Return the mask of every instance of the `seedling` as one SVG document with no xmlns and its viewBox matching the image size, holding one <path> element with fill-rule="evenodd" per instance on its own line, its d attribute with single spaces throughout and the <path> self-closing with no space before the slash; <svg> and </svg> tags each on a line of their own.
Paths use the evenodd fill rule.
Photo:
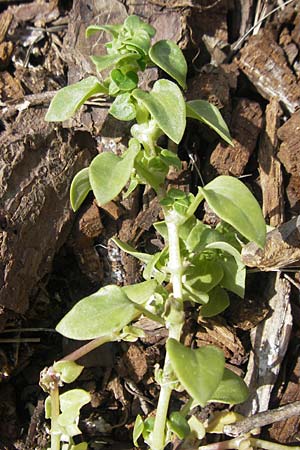
<svg viewBox="0 0 300 450">
<path fill-rule="evenodd" d="M 136 418 L 133 434 L 134 445 L 142 437 L 151 450 L 163 450 L 176 436 L 183 440 L 195 436 L 202 439 L 204 427 L 191 412 L 196 405 L 204 406 L 209 402 L 220 402 L 232 405 L 247 399 L 247 387 L 241 378 L 226 368 L 223 352 L 216 347 L 208 346 L 194 349 L 185 347 L 180 341 L 185 318 L 185 302 L 192 303 L 202 316 L 209 317 L 222 312 L 229 304 L 229 291 L 243 298 L 245 286 L 245 269 L 240 256 L 242 239 L 251 240 L 264 247 L 266 226 L 258 203 L 241 181 L 229 176 L 220 176 L 199 189 L 195 196 L 173 188 L 169 189 L 166 178 L 170 168 L 181 169 L 181 162 L 175 152 L 160 145 L 162 135 L 179 145 L 185 131 L 187 118 L 196 119 L 213 129 L 222 139 L 231 144 L 228 128 L 217 108 L 202 99 L 185 102 L 181 88 L 186 89 L 187 64 L 179 47 L 173 41 L 161 40 L 150 46 L 156 30 L 135 16 L 129 16 L 122 25 L 90 26 L 87 30 L 87 37 L 100 31 L 111 35 L 112 40 L 106 44 L 106 56 L 91 56 L 99 75 L 105 69 L 110 69 L 109 75 L 103 79 L 93 76 L 60 90 L 52 101 L 46 116 L 47 121 L 60 121 L 68 119 L 86 100 L 97 94 L 114 98 L 109 113 L 118 120 L 134 121 L 127 150 L 120 156 L 105 151 L 93 159 L 89 167 L 82 169 L 75 177 L 71 186 L 71 206 L 77 211 L 91 190 L 99 206 L 103 206 L 120 194 L 127 196 L 139 185 L 149 184 L 155 191 L 163 210 L 164 220 L 154 226 L 165 242 L 165 248 L 154 254 L 147 254 L 116 238 L 112 240 L 122 250 L 139 259 L 144 265 L 142 283 L 122 287 L 111 285 L 105 286 L 77 303 L 57 325 L 57 331 L 69 339 L 92 340 L 83 347 L 46 372 L 47 388 L 51 398 L 46 402 L 47 414 L 51 419 L 51 450 L 59 450 L 61 440 L 65 440 L 64 449 L 83 449 L 73 444 L 73 436 L 79 432 L 77 423 L 80 407 L 88 401 L 88 394 L 78 390 L 66 392 L 59 397 L 58 388 L 61 382 L 73 381 L 80 372 L 79 366 L 73 365 L 70 379 L 64 375 L 71 361 L 104 342 L 136 340 L 143 332 L 133 324 L 142 314 L 166 326 L 169 336 L 166 345 L 166 356 L 164 367 L 156 370 L 155 379 L 161 388 L 155 417 Z M 159 66 L 169 77 L 156 81 L 149 93 L 138 88 L 138 73 L 153 65 Z M 220 224 L 214 229 L 198 220 L 194 214 L 204 199 L 221 220 Z M 191 400 L 178 411 L 169 411 L 169 401 L 173 390 L 185 389 Z"/>
</svg>

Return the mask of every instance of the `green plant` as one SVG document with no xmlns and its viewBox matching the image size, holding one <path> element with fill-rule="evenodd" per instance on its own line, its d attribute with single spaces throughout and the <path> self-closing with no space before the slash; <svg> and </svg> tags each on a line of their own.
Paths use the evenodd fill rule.
<svg viewBox="0 0 300 450">
<path fill-rule="evenodd" d="M 51 450 L 59 450 L 61 440 L 65 440 L 64 449 L 82 449 L 87 444 L 74 445 L 72 439 L 79 431 L 77 424 L 80 407 L 88 401 L 88 394 L 77 389 L 58 396 L 60 383 L 74 381 L 82 369 L 73 362 L 92 349 L 106 342 L 125 340 L 134 342 L 143 332 L 132 324 L 142 314 L 164 325 L 169 331 L 164 368 L 156 369 L 155 378 L 161 389 L 155 418 L 136 418 L 133 436 L 135 446 L 141 434 L 151 450 L 162 450 L 176 436 L 184 440 L 195 434 L 198 438 L 203 437 L 203 425 L 190 412 L 195 405 L 203 406 L 212 401 L 233 404 L 245 401 L 248 391 L 242 379 L 226 368 L 223 351 L 211 345 L 192 350 L 179 342 L 185 318 L 184 307 L 186 301 L 198 306 L 201 316 L 210 317 L 223 311 L 229 304 L 228 290 L 243 298 L 245 285 L 245 269 L 240 256 L 242 238 L 256 242 L 260 247 L 264 247 L 266 227 L 259 205 L 248 189 L 236 178 L 220 176 L 199 189 L 196 196 L 167 186 L 166 177 L 171 166 L 180 169 L 181 161 L 173 151 L 160 145 L 162 135 L 179 145 L 185 130 L 187 117 L 201 121 L 217 132 L 227 143 L 231 144 L 229 131 L 218 109 L 207 102 L 200 100 L 185 102 L 181 89 L 186 87 L 187 64 L 181 50 L 173 41 L 161 40 L 150 46 L 155 30 L 135 16 L 129 16 L 122 25 L 91 26 L 87 30 L 87 37 L 100 30 L 112 34 L 112 41 L 106 44 L 107 55 L 91 57 L 98 71 L 111 69 L 104 81 L 92 76 L 59 91 L 52 101 L 45 120 L 60 121 L 67 119 L 88 99 L 97 94 L 115 97 L 109 112 L 118 120 L 133 121 L 128 148 L 121 156 L 106 152 L 95 157 L 89 167 L 82 169 L 73 180 L 70 194 L 72 207 L 76 211 L 92 189 L 98 205 L 104 205 L 125 190 L 126 197 L 140 184 L 148 184 L 156 191 L 165 219 L 154 226 L 165 240 L 165 249 L 153 255 L 146 254 L 115 238 L 114 243 L 124 251 L 141 260 L 144 266 L 142 283 L 121 287 L 110 285 L 81 300 L 57 325 L 57 331 L 68 338 L 91 341 L 43 373 L 42 382 L 51 397 L 46 403 L 51 420 Z M 174 80 L 162 79 L 155 82 L 151 92 L 138 89 L 138 73 L 154 63 Z M 204 199 L 222 220 L 214 230 L 197 219 L 194 213 Z M 168 412 L 171 393 L 184 388 L 191 400 L 179 411 Z"/>
</svg>

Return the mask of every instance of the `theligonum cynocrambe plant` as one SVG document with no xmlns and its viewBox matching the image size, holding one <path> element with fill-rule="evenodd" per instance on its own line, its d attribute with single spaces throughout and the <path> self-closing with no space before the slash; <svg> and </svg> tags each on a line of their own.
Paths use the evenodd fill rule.
<svg viewBox="0 0 300 450">
<path fill-rule="evenodd" d="M 226 368 L 223 351 L 210 345 L 192 350 L 179 342 L 185 318 L 184 309 L 185 302 L 193 303 L 203 317 L 209 317 L 222 312 L 229 304 L 228 290 L 243 298 L 245 285 L 245 268 L 240 258 L 241 239 L 255 241 L 259 246 L 264 247 L 266 227 L 259 205 L 248 189 L 237 179 L 227 176 L 219 176 L 204 187 L 199 187 L 196 196 L 167 186 L 166 178 L 170 168 L 181 169 L 181 161 L 171 149 L 161 147 L 159 137 L 164 136 L 179 145 L 185 130 L 187 117 L 199 120 L 217 132 L 222 139 L 231 144 L 229 131 L 217 108 L 202 99 L 185 102 L 181 88 L 186 89 L 187 64 L 179 47 L 172 41 L 162 40 L 150 45 L 156 30 L 135 16 L 129 16 L 122 25 L 89 26 L 87 30 L 87 37 L 94 33 L 105 31 L 113 37 L 106 45 L 106 56 L 91 56 L 99 74 L 105 69 L 111 69 L 105 80 L 92 76 L 58 91 L 51 103 L 45 119 L 49 121 L 67 120 L 87 100 L 96 95 L 110 96 L 114 99 L 109 111 L 117 120 L 134 121 L 127 150 L 120 156 L 107 152 L 101 153 L 92 160 L 91 164 L 76 175 L 71 185 L 71 203 L 75 212 L 92 190 L 98 204 L 103 206 L 122 192 L 126 197 L 140 184 L 149 184 L 155 191 L 163 210 L 164 220 L 154 225 L 165 241 L 164 249 L 154 254 L 146 254 L 115 238 L 115 244 L 144 263 L 142 283 L 122 287 L 111 285 L 106 286 L 77 303 L 58 324 L 57 331 L 68 338 L 91 341 L 78 352 L 55 364 L 50 370 L 51 380 L 54 372 L 56 395 L 54 401 L 48 370 L 41 378 L 48 380 L 47 389 L 50 393 L 48 418 L 55 416 L 51 431 L 57 441 L 50 448 L 57 450 L 65 435 L 65 449 L 79 449 L 72 443 L 73 436 L 79 432 L 77 424 L 80 407 L 88 401 L 87 393 L 77 392 L 69 404 L 70 424 L 63 397 L 58 395 L 58 384 L 62 381 L 74 380 L 80 372 L 73 360 L 104 342 L 135 340 L 144 333 L 133 324 L 143 314 L 168 328 L 169 337 L 167 341 L 164 367 L 156 370 L 155 377 L 161 389 L 155 417 L 137 417 L 134 429 L 134 444 L 142 436 L 151 450 L 162 450 L 176 436 L 184 440 L 193 435 L 203 437 L 203 425 L 190 412 L 195 405 L 203 406 L 212 401 L 233 404 L 245 401 L 248 391 L 242 379 Z M 159 66 L 170 78 L 156 81 L 149 93 L 138 88 L 138 73 L 153 65 Z M 197 219 L 194 213 L 204 199 L 221 220 L 220 224 L 214 229 Z M 174 389 L 185 389 L 191 400 L 179 411 L 169 412 L 169 400 Z M 65 374 L 66 370 L 73 374 L 68 378 Z"/>
</svg>

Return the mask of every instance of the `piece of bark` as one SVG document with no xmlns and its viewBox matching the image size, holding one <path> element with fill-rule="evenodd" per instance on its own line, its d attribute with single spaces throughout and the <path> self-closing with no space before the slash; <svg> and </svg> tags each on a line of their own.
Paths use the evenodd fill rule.
<svg viewBox="0 0 300 450">
<path fill-rule="evenodd" d="M 91 153 L 95 151 L 93 140 L 85 133 L 72 134 L 55 125 L 45 122 L 44 118 L 46 109 L 27 109 L 18 117 L 13 126 L 5 131 L 0 138 L 2 151 L 0 178 L 0 205 L 2 221 L 0 252 L 1 250 L 0 285 L 0 304 L 3 308 L 24 314 L 28 307 L 30 294 L 39 281 L 49 270 L 55 253 L 65 240 L 70 228 L 73 216 L 69 201 L 69 189 L 71 181 L 75 174 L 90 161 Z"/>
<path fill-rule="evenodd" d="M 13 18 L 13 14 L 10 12 L 6 11 L 1 14 L 0 15 L 0 43 L 1 43 L 5 40 L 6 36 L 8 30 L 10 25 Z"/>
<path fill-rule="evenodd" d="M 23 98 L 24 96 L 24 92 L 21 85 L 20 81 L 11 75 L 9 72 L 5 71 L 6 72 L 0 72 L 0 98 L 1 102 L 5 102 L 9 100 L 19 100 Z"/>
<path fill-rule="evenodd" d="M 291 175 L 287 186 L 285 191 L 289 204 L 289 208 L 292 214 L 300 215 L 300 176 L 292 175 Z"/>
<path fill-rule="evenodd" d="M 276 157 L 278 147 L 277 130 L 279 125 L 280 107 L 277 98 L 271 100 L 266 109 L 265 122 L 265 128 L 260 140 L 258 157 L 260 178 L 263 200 L 263 213 L 265 218 L 269 218 L 271 226 L 277 226 L 284 221 L 284 207 L 283 184 L 283 180 L 280 163 Z"/>
<path fill-rule="evenodd" d="M 13 46 L 12 42 L 8 41 L 10 42 L 2 42 L 0 45 L 0 70 L 2 70 L 6 68 L 10 62 L 13 50 Z"/>
<path fill-rule="evenodd" d="M 238 100 L 237 104 L 232 115 L 230 129 L 233 140 L 233 146 L 230 146 L 223 143 L 219 143 L 212 153 L 210 159 L 210 163 L 217 171 L 220 174 L 239 176 L 243 174 L 246 165 L 255 148 L 262 124 L 262 110 L 259 103 L 243 98 Z"/>
<path fill-rule="evenodd" d="M 264 294 L 270 297 L 270 303 L 271 311 L 267 318 L 251 331 L 251 339 L 252 349 L 250 354 L 246 376 L 244 380 L 249 388 L 250 394 L 247 401 L 237 408 L 238 412 L 246 416 L 268 410 L 270 397 L 272 390 L 277 379 L 281 363 L 286 352 L 292 327 L 292 319 L 290 303 L 290 294 L 291 288 L 290 284 L 287 280 L 280 278 L 280 274 L 271 277 L 269 285 Z"/>
<path fill-rule="evenodd" d="M 295 112 L 287 122 L 279 128 L 277 135 L 282 142 L 278 153 L 278 157 L 284 166 L 287 172 L 295 176 L 299 176 L 300 170 L 300 141 L 299 137 L 300 129 L 300 110 Z"/>
<path fill-rule="evenodd" d="M 299 106 L 300 102 L 300 86 L 293 72 L 286 64 L 286 58 L 283 50 L 269 33 L 262 31 L 257 35 L 250 38 L 247 44 L 240 52 L 240 57 L 238 63 L 240 68 L 246 75 L 261 95 L 268 100 L 275 96 L 279 98 L 278 99 L 290 113 L 294 113 Z"/>
<path fill-rule="evenodd" d="M 286 420 L 275 423 L 268 429 L 268 433 L 272 441 L 273 440 L 284 444 L 291 443 L 298 443 L 300 420 L 299 415 L 294 415 L 294 416 Z M 283 395 L 280 402 L 280 405 L 283 405 L 300 400 L 300 394 L 299 383 L 298 381 L 300 377 L 300 357 L 299 355 L 289 378 L 287 386 Z"/>
<path fill-rule="evenodd" d="M 263 249 L 259 248 L 255 242 L 251 242 L 244 246 L 241 254 L 243 263 L 249 267 L 256 267 L 264 271 L 276 271 L 298 263 L 300 259 L 300 215 L 283 224 L 271 231 L 267 233 L 265 245 Z"/>
</svg>

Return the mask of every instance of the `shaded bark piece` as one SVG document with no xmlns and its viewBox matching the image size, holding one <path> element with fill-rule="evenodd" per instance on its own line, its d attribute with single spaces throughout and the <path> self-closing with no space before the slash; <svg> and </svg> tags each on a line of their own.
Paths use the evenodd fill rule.
<svg viewBox="0 0 300 450">
<path fill-rule="evenodd" d="M 260 178 L 263 200 L 263 213 L 265 218 L 268 217 L 270 221 L 270 225 L 275 227 L 281 224 L 284 220 L 284 213 L 283 180 L 280 163 L 276 157 L 278 147 L 277 130 L 279 125 L 280 107 L 276 98 L 273 98 L 266 108 L 265 123 L 265 128 L 260 140 L 258 157 Z"/>
<path fill-rule="evenodd" d="M 79 215 L 78 215 L 72 231 L 71 237 L 68 242 L 72 247 L 72 248 L 81 270 L 91 281 L 98 284 L 102 281 L 104 276 L 103 271 L 103 264 L 94 244 L 94 239 L 98 238 L 104 229 L 101 219 L 99 209 L 95 203 L 92 204 L 80 209 Z"/>
<path fill-rule="evenodd" d="M 119 366 L 119 374 L 123 377 L 128 377 L 134 381 L 135 383 L 139 383 L 147 372 L 148 368 L 147 360 L 145 352 L 139 343 L 131 343 L 127 350 L 123 355 L 121 364 Z"/>
<path fill-rule="evenodd" d="M 0 15 L 0 43 L 2 43 L 5 39 L 6 35 L 10 25 L 13 18 L 13 14 L 10 12 L 6 11 L 1 14 Z"/>
<path fill-rule="evenodd" d="M 33 1 L 33 2 L 27 4 L 15 5 L 9 7 L 7 12 L 13 14 L 13 22 L 17 23 L 28 22 L 33 22 L 37 26 L 42 26 L 43 24 L 51 22 L 59 17 L 60 14 L 58 6 L 58 0 L 51 0 L 48 2 L 44 1 L 38 2 Z"/>
<path fill-rule="evenodd" d="M 300 419 L 298 414 L 288 419 L 275 423 L 268 429 L 268 433 L 271 439 L 284 444 L 291 443 L 298 443 L 299 439 L 299 431 Z M 300 400 L 299 377 L 300 379 L 300 357 L 299 354 L 290 377 L 285 391 L 280 401 L 280 405 L 283 405 Z"/>
<path fill-rule="evenodd" d="M 83 166 L 87 165 L 94 150 L 94 141 L 85 133 L 72 134 L 44 121 L 46 109 L 29 109 L 20 115 L 12 127 L 2 134 L 1 139 L 2 156 L 0 174 L 0 205 L 2 217 L 1 242 L 0 246 L 1 256 L 1 277 L 0 304 L 5 308 L 20 313 L 25 313 L 28 306 L 29 295 L 38 282 L 49 270 L 55 253 L 65 240 L 70 228 L 73 215 L 69 203 L 69 189 L 72 178 Z"/>
<path fill-rule="evenodd" d="M 287 122 L 279 128 L 277 135 L 282 142 L 278 153 L 278 157 L 284 166 L 287 172 L 295 176 L 299 176 L 300 170 L 300 141 L 299 137 L 300 129 L 300 110 L 295 112 Z"/>
<path fill-rule="evenodd" d="M 270 396 L 278 375 L 281 363 L 286 352 L 292 327 L 292 319 L 290 303 L 290 295 L 291 287 L 288 281 L 280 278 L 279 273 L 271 277 L 269 285 L 264 293 L 270 297 L 270 306 L 272 311 L 267 318 L 250 332 L 252 348 L 250 355 L 246 376 L 244 380 L 249 388 L 250 394 L 248 400 L 237 408 L 238 412 L 246 416 L 268 410 L 269 404 Z"/>
<path fill-rule="evenodd" d="M 0 44 L 0 70 L 2 70 L 6 68 L 10 62 L 13 50 L 13 46 L 12 42 L 8 41 L 10 42 L 4 42 Z"/>
<path fill-rule="evenodd" d="M 2 102 L 6 102 L 8 100 L 18 100 L 24 97 L 24 94 L 20 81 L 11 75 L 9 72 L 5 71 L 6 72 L 0 72 L 0 98 Z"/>
<path fill-rule="evenodd" d="M 245 359 L 245 351 L 243 346 L 234 329 L 227 324 L 224 319 L 217 317 L 210 319 L 199 316 L 198 320 L 199 328 L 196 334 L 197 346 L 201 346 L 209 344 L 215 345 L 221 348 L 224 352 L 225 358 L 230 360 L 229 361 L 233 364 L 239 365 L 243 363 Z"/>
<path fill-rule="evenodd" d="M 299 106 L 300 102 L 300 86 L 295 76 L 292 71 L 287 65 L 284 52 L 271 35 L 266 32 L 260 32 L 259 34 L 250 38 L 247 44 L 240 52 L 239 66 L 263 97 L 269 100 L 276 95 L 278 99 L 290 113 L 294 113 Z"/>
<path fill-rule="evenodd" d="M 288 28 L 286 26 L 281 32 L 279 39 L 279 45 L 283 48 L 289 62 L 290 66 L 292 66 L 294 62 L 299 50 L 292 38 Z"/>
<path fill-rule="evenodd" d="M 285 191 L 288 200 L 291 213 L 299 215 L 300 213 L 300 176 L 292 175 L 291 176 Z"/>
<path fill-rule="evenodd" d="M 257 267 L 261 270 L 268 271 L 272 271 L 282 269 L 300 261 L 300 215 L 283 224 L 277 228 L 267 233 L 265 247 L 262 249 L 258 247 L 256 243 L 251 242 L 244 246 L 242 250 L 242 262 L 249 267 Z"/>
<path fill-rule="evenodd" d="M 219 174 L 224 174 L 238 176 L 242 175 L 249 159 L 255 148 L 262 124 L 262 110 L 259 103 L 243 98 L 238 100 L 237 104 L 232 114 L 230 130 L 233 138 L 233 147 L 220 142 L 212 153 L 210 159 L 211 165 L 216 169 Z"/>
</svg>

